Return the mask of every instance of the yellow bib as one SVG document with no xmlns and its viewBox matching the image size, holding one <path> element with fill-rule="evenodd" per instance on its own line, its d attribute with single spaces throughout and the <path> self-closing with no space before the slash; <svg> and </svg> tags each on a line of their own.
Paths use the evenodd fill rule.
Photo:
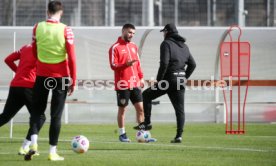
<svg viewBox="0 0 276 166">
<path fill-rule="evenodd" d="M 44 22 L 46 21 L 38 23 L 36 30 L 36 41 L 38 58 L 40 62 L 51 64 L 56 64 L 61 62 L 65 60 L 67 57 L 65 45 L 65 39 L 64 35 L 65 25 L 61 23 L 56 23 Z"/>
</svg>

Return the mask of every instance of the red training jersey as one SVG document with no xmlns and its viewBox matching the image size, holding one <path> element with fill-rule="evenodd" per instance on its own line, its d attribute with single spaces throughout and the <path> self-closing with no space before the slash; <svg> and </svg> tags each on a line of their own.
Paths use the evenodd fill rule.
<svg viewBox="0 0 276 166">
<path fill-rule="evenodd" d="M 75 52 L 74 39 L 74 35 L 72 29 L 66 26 L 64 30 L 65 46 L 66 46 L 67 58 L 65 61 L 55 64 L 49 64 L 41 62 L 38 59 L 37 64 L 37 76 L 52 77 L 71 77 L 74 86 L 76 82 L 76 59 Z M 33 29 L 33 34 L 32 41 L 34 56 L 37 57 L 36 36 L 36 29 L 38 24 L 36 24 Z M 49 19 L 45 22 L 49 23 L 56 24 L 60 23 L 58 22 L 60 21 L 54 19 Z"/>
<path fill-rule="evenodd" d="M 132 42 L 128 42 L 124 41 L 121 37 L 119 37 L 116 43 L 113 44 L 109 50 L 109 59 L 110 65 L 112 70 L 114 70 L 115 86 L 115 90 L 119 90 L 135 88 L 140 86 L 140 81 L 143 77 L 143 73 L 141 69 L 140 61 L 138 53 L 138 49 L 136 45 Z M 127 66 L 127 61 L 138 60 L 131 66 Z"/>
<path fill-rule="evenodd" d="M 34 84 L 36 77 L 36 62 L 37 60 L 33 55 L 32 45 L 25 45 L 18 51 L 16 51 L 11 54 L 5 58 L 5 62 L 15 73 L 15 75 L 13 79 L 10 84 L 11 87 L 22 87 L 31 88 L 35 85 Z M 15 60 L 16 62 L 18 59 L 19 61 L 18 65 L 15 64 Z"/>
</svg>

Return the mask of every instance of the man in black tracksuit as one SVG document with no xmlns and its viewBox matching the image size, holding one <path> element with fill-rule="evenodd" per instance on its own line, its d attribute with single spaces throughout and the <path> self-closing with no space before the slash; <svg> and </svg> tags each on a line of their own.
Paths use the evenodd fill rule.
<svg viewBox="0 0 276 166">
<path fill-rule="evenodd" d="M 152 129 L 150 117 L 151 118 L 152 99 L 153 100 L 167 93 L 175 110 L 177 125 L 177 130 L 176 137 L 170 143 L 182 143 L 182 137 L 183 129 L 185 121 L 184 106 L 185 80 L 189 78 L 193 72 L 196 66 L 196 64 L 189 50 L 187 45 L 185 43 L 185 39 L 179 35 L 177 30 L 174 24 L 168 24 L 159 32 L 163 32 L 164 36 L 164 40 L 161 44 L 160 49 L 160 65 L 157 76 L 157 83 L 147 89 L 143 93 L 143 101 L 144 109 L 145 121 L 134 128 L 139 130 L 141 129 L 148 130 Z"/>
</svg>

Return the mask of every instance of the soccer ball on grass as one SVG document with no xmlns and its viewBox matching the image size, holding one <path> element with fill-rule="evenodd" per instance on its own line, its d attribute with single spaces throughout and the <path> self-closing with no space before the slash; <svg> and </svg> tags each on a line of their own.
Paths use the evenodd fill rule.
<svg viewBox="0 0 276 166">
<path fill-rule="evenodd" d="M 149 131 L 139 130 L 138 132 L 137 130 L 136 136 L 136 140 L 140 143 L 144 143 L 148 141 L 151 137 L 151 135 Z"/>
<path fill-rule="evenodd" d="M 89 141 L 85 136 L 81 135 L 77 136 L 76 136 L 72 139 L 71 143 L 71 147 L 74 152 L 79 153 L 84 153 L 88 151 L 89 147 Z"/>
</svg>

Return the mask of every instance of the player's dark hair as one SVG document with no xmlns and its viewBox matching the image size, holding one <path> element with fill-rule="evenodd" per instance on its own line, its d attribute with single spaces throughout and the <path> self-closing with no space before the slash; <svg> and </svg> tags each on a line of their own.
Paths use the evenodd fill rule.
<svg viewBox="0 0 276 166">
<path fill-rule="evenodd" d="M 134 29 L 135 29 L 135 26 L 132 24 L 127 23 L 127 24 L 124 25 L 122 29 L 124 30 L 125 29 L 129 29 L 127 28 Z"/>
<path fill-rule="evenodd" d="M 48 4 L 48 11 L 50 14 L 54 14 L 58 12 L 59 11 L 63 10 L 63 7 L 61 2 L 56 0 L 52 0 L 54 1 L 50 1 Z"/>
</svg>

